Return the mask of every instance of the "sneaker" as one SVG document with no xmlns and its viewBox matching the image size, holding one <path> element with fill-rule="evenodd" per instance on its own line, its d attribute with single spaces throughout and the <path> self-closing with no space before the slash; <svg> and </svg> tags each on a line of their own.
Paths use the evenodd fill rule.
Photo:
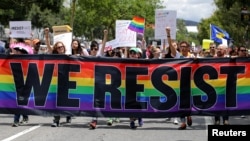
<svg viewBox="0 0 250 141">
<path fill-rule="evenodd" d="M 18 122 L 14 122 L 12 125 L 12 127 L 18 127 L 19 125 L 19 123 Z"/>
<path fill-rule="evenodd" d="M 24 118 L 20 123 L 21 124 L 29 123 L 28 122 L 28 118 Z"/>
<path fill-rule="evenodd" d="M 60 125 L 59 121 L 54 121 L 51 125 L 51 127 L 59 127 Z"/>
<path fill-rule="evenodd" d="M 215 125 L 220 125 L 220 121 L 218 120 L 216 120 L 214 124 Z"/>
<path fill-rule="evenodd" d="M 225 125 L 229 125 L 229 124 L 228 120 L 224 120 L 223 123 Z"/>
<path fill-rule="evenodd" d="M 115 118 L 113 121 L 117 123 L 121 122 L 120 121 L 119 118 Z"/>
<path fill-rule="evenodd" d="M 131 121 L 130 124 L 130 128 L 132 129 L 136 129 L 136 127 L 134 121 Z"/>
<path fill-rule="evenodd" d="M 182 123 L 180 127 L 179 126 L 178 130 L 185 130 L 186 128 L 186 124 L 184 123 Z"/>
<path fill-rule="evenodd" d="M 178 122 L 177 118 L 174 118 L 174 124 L 177 125 L 178 123 Z"/>
<path fill-rule="evenodd" d="M 188 126 L 191 126 L 192 124 L 192 120 L 191 116 L 187 116 L 187 122 Z"/>
<path fill-rule="evenodd" d="M 171 118 L 166 118 L 166 121 L 169 122 L 171 121 Z"/>
<path fill-rule="evenodd" d="M 91 129 L 95 129 L 97 124 L 97 121 L 95 120 L 93 120 L 89 125 Z"/>
<path fill-rule="evenodd" d="M 112 126 L 113 120 L 110 118 L 107 122 L 108 127 L 109 126 Z"/>
<path fill-rule="evenodd" d="M 66 117 L 66 123 L 71 123 L 71 117 Z"/>
<path fill-rule="evenodd" d="M 138 122 L 140 128 L 141 127 L 143 126 L 143 122 L 142 118 L 138 118 Z"/>
</svg>

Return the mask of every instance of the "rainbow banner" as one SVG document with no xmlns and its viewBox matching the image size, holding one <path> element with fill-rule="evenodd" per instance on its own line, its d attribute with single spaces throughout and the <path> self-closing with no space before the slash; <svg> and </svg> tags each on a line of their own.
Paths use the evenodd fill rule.
<svg viewBox="0 0 250 141">
<path fill-rule="evenodd" d="M 149 118 L 175 117 L 183 115 L 207 115 L 211 116 L 218 115 L 248 115 L 250 112 L 250 62 L 248 58 L 224 58 L 174 59 L 142 60 L 111 58 L 78 57 L 65 55 L 0 55 L 0 113 L 6 113 L 11 114 L 18 113 L 32 115 L 52 115 L 57 114 L 77 116 L 129 117 L 134 116 Z"/>
<path fill-rule="evenodd" d="M 144 31 L 145 23 L 145 19 L 141 17 L 135 16 L 134 15 L 133 19 L 129 25 L 128 28 L 129 29 L 138 33 L 142 33 L 143 35 Z"/>
</svg>

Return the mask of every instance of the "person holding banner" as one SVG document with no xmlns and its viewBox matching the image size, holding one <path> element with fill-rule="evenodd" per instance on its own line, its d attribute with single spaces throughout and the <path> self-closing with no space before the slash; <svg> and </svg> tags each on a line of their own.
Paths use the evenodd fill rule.
<svg viewBox="0 0 250 141">
<path fill-rule="evenodd" d="M 89 56 L 89 54 L 87 50 L 81 46 L 80 41 L 76 39 L 73 39 L 71 45 L 72 51 L 72 55 L 81 56 Z"/>
<path fill-rule="evenodd" d="M 170 27 L 166 27 L 165 31 L 166 30 L 167 39 L 169 47 L 168 47 L 166 51 L 165 45 L 165 41 L 164 39 L 163 51 L 165 51 L 168 53 L 163 55 L 165 56 L 161 57 L 163 58 L 179 58 L 180 56 L 180 54 L 178 50 L 178 46 L 177 42 L 171 39 L 171 31 Z M 174 120 L 174 124 L 178 124 L 178 120 L 175 116 Z M 171 121 L 171 118 L 168 118 L 165 120 L 170 121 Z"/>
<path fill-rule="evenodd" d="M 31 43 L 32 47 L 33 45 L 34 54 L 38 54 L 38 51 L 39 53 L 41 43 L 39 39 L 33 39 L 33 41 Z"/>
<path fill-rule="evenodd" d="M 45 34 L 45 41 L 47 46 L 48 52 L 48 54 L 65 54 L 66 52 L 66 48 L 63 42 L 59 41 L 58 41 L 54 44 L 52 48 L 51 49 L 49 34 L 49 28 L 45 28 L 44 32 Z M 59 127 L 60 125 L 60 115 L 56 115 L 55 117 L 54 115 L 53 124 L 52 122 L 51 127 Z M 66 123 L 71 123 L 71 116 L 66 116 Z"/>
<path fill-rule="evenodd" d="M 166 29 L 167 39 L 169 47 L 166 49 L 165 45 L 165 41 L 164 39 L 164 44 L 163 48 L 165 49 L 163 49 L 166 53 L 163 58 L 177 58 L 175 57 L 179 58 L 179 55 L 180 57 L 178 50 L 177 52 L 177 47 L 178 47 L 176 42 L 172 41 L 170 34 L 170 27 L 166 27 L 165 31 Z"/>
<path fill-rule="evenodd" d="M 98 57 L 99 56 L 103 57 L 104 55 L 105 46 L 107 41 L 108 35 L 108 30 L 104 30 L 104 35 L 103 40 L 101 45 L 101 49 L 99 49 L 99 43 L 96 41 L 95 40 L 91 42 L 90 48 L 90 52 L 89 54 L 90 56 L 94 56 Z"/>
<path fill-rule="evenodd" d="M 10 44 L 10 48 L 12 49 L 12 53 L 11 53 L 12 55 L 19 54 L 17 55 L 22 54 L 24 55 L 29 54 L 33 54 L 32 49 L 32 47 L 24 43 L 24 40 L 20 39 L 22 40 L 18 39 L 20 40 L 16 43 L 14 43 Z M 14 114 L 14 124 L 13 122 L 12 127 L 17 127 L 21 124 L 28 123 L 29 117 L 28 119 L 28 115 L 22 114 L 23 119 L 21 120 L 23 121 L 19 122 L 20 120 L 21 114 Z M 18 99 L 22 99 L 24 97 L 20 96 L 19 95 Z"/>
<path fill-rule="evenodd" d="M 161 57 L 161 51 L 160 47 L 156 46 L 158 47 L 152 46 L 151 46 L 149 51 L 148 54 L 148 59 L 161 59 L 160 55 Z"/>
<path fill-rule="evenodd" d="M 181 41 L 180 44 L 180 48 L 181 54 L 180 58 L 195 58 L 195 56 L 194 55 L 190 53 L 190 44 L 186 41 Z M 189 126 L 193 125 L 192 124 L 192 119 L 190 115 L 182 115 L 180 118 L 181 122 L 181 126 L 177 129 L 181 130 L 185 130 L 187 126 L 188 125 Z M 186 116 L 187 118 L 187 124 L 186 126 Z"/>
<path fill-rule="evenodd" d="M 141 57 L 141 52 L 140 48 L 135 47 L 131 47 L 133 48 L 130 48 L 128 54 L 128 58 L 136 59 L 140 59 L 138 58 Z M 136 126 L 135 125 L 135 121 L 138 120 L 138 124 L 140 128 L 141 127 L 143 126 L 143 121 L 141 117 L 137 118 L 133 117 L 130 117 L 130 127 L 131 129 L 135 129 L 138 127 Z"/>
<path fill-rule="evenodd" d="M 112 49 L 111 47 L 106 50 L 106 51 L 111 52 L 107 54 L 110 54 L 105 56 L 106 57 L 121 58 L 122 58 L 122 53 L 120 49 L 118 48 L 116 48 Z M 109 117 L 108 121 L 107 119 L 107 124 L 108 126 L 112 126 L 113 123 L 119 123 L 120 121 L 121 120 L 117 117 Z"/>
<path fill-rule="evenodd" d="M 209 55 L 205 57 L 214 57 L 216 52 L 216 44 L 212 42 L 209 44 Z"/>
<path fill-rule="evenodd" d="M 97 41 L 92 41 L 90 47 L 91 51 L 90 49 L 90 56 L 101 57 L 105 56 L 104 55 L 104 51 L 108 36 L 108 31 L 106 30 L 104 30 L 104 35 L 101 48 L 99 51 L 99 45 Z M 96 116 L 94 116 L 89 124 L 89 128 L 91 129 L 95 129 L 97 125 L 98 117 Z"/>
<path fill-rule="evenodd" d="M 248 55 L 248 51 L 246 47 L 244 46 L 241 46 L 237 47 L 238 51 L 237 54 L 238 52 L 237 57 L 250 57 Z"/>
<path fill-rule="evenodd" d="M 216 50 L 216 56 L 213 57 L 215 58 L 222 58 L 227 57 L 227 51 L 226 51 L 228 47 L 226 45 L 222 44 L 218 45 L 218 46 Z M 220 116 L 218 115 L 214 116 L 214 124 L 216 125 L 220 125 L 220 117 L 222 117 L 223 123 L 223 125 L 229 125 L 229 116 L 225 114 L 226 115 Z"/>
</svg>

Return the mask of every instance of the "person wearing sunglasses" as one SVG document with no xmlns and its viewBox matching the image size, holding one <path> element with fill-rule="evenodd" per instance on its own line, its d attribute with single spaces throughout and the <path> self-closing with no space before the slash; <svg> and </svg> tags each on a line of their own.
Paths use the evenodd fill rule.
<svg viewBox="0 0 250 141">
<path fill-rule="evenodd" d="M 104 35 L 102 43 L 100 50 L 99 49 L 99 45 L 97 41 L 92 41 L 90 47 L 90 56 L 96 56 L 94 57 L 102 56 L 103 58 L 104 54 L 104 51 L 108 36 L 108 30 L 105 29 L 103 32 L 104 32 Z M 93 116 L 91 122 L 89 124 L 89 128 L 92 129 L 96 129 L 98 118 L 97 116 Z"/>
<path fill-rule="evenodd" d="M 65 54 L 66 52 L 66 48 L 63 42 L 62 41 L 58 41 L 52 46 L 54 47 L 51 47 L 49 37 L 49 28 L 45 28 L 44 30 L 45 38 L 45 42 L 47 46 L 47 53 L 50 54 Z M 53 120 L 53 124 L 52 122 L 51 127 L 59 127 L 60 125 L 60 117 L 62 116 L 58 115 L 55 115 Z M 71 123 L 71 116 L 66 116 L 66 123 Z"/>
<path fill-rule="evenodd" d="M 181 54 L 180 58 L 195 58 L 195 56 L 191 53 L 190 52 L 190 44 L 186 41 L 181 41 L 180 44 L 180 48 Z M 192 124 L 192 119 L 191 115 L 187 114 L 188 115 L 184 115 L 180 116 L 181 126 L 177 129 L 180 130 L 185 130 L 188 124 L 188 126 L 191 126 Z M 186 123 L 187 121 L 187 125 Z"/>
<path fill-rule="evenodd" d="M 238 53 L 237 57 L 248 57 L 248 51 L 245 46 L 239 46 L 238 49 Z"/>
<path fill-rule="evenodd" d="M 211 44 L 210 42 L 209 49 L 209 55 L 205 56 L 208 57 L 214 57 L 216 54 L 216 44 L 212 42 Z"/>
</svg>

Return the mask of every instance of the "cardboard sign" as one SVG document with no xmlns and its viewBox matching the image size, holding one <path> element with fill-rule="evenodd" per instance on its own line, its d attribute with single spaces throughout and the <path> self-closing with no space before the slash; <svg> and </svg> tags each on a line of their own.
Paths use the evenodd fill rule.
<svg viewBox="0 0 250 141">
<path fill-rule="evenodd" d="M 10 30 L 10 37 L 15 38 L 31 38 L 32 32 L 31 25 L 31 21 L 11 21 L 9 22 Z"/>
</svg>

